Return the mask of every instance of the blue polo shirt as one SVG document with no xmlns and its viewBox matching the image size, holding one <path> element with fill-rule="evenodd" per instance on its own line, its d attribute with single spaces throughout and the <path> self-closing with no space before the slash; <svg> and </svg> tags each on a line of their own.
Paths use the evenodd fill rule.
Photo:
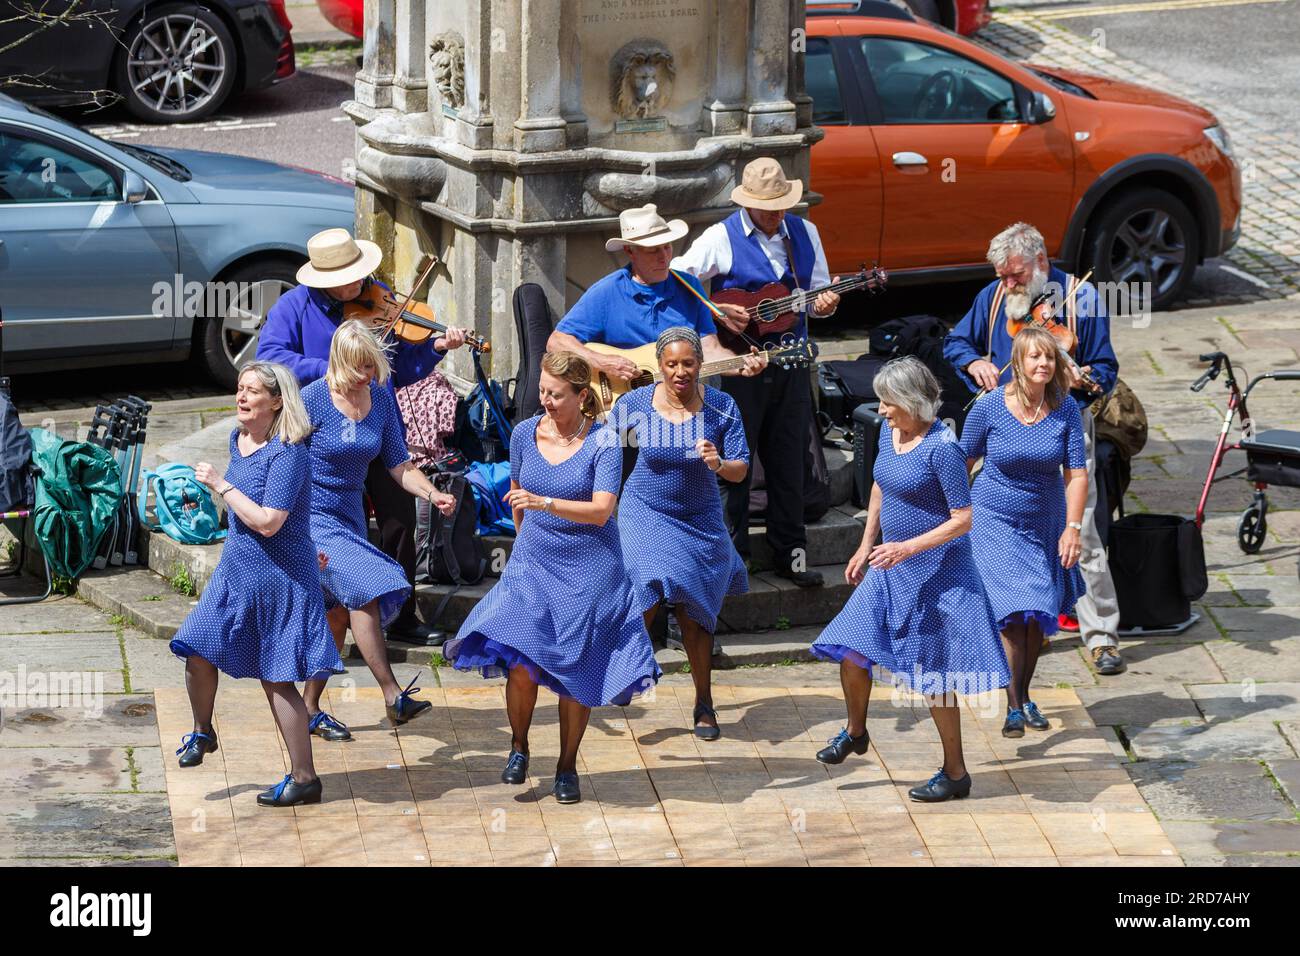
<svg viewBox="0 0 1300 956">
<path fill-rule="evenodd" d="M 323 377 L 326 373 L 332 337 L 344 318 L 344 304 L 322 290 L 300 285 L 286 293 L 272 306 L 260 335 L 256 356 L 259 360 L 283 364 L 293 371 L 301 386 Z M 387 352 L 393 373 L 389 381 L 389 388 L 399 388 L 420 381 L 429 375 L 443 356 L 432 346 L 436 335 L 417 345 L 398 340 Z"/>
<path fill-rule="evenodd" d="M 574 305 L 557 326 L 555 330 L 572 335 L 582 343 L 599 342 L 618 348 L 633 348 L 654 342 L 663 331 L 673 326 L 684 326 L 694 329 L 701 337 L 717 334 L 711 311 L 672 275 L 660 283 L 647 285 L 633 280 L 629 264 L 594 283 Z M 708 296 L 694 277 L 683 275 L 702 296 Z"/>
</svg>

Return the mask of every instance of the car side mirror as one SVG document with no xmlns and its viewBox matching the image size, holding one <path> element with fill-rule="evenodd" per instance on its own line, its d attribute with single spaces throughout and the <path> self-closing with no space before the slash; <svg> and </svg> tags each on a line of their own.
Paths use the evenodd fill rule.
<svg viewBox="0 0 1300 956">
<path fill-rule="evenodd" d="M 1056 107 L 1050 96 L 1040 91 L 1030 91 L 1026 118 L 1027 122 L 1033 125 L 1038 125 L 1048 122 L 1056 116 Z"/>
<path fill-rule="evenodd" d="M 141 176 L 134 172 L 129 170 L 124 173 L 123 184 L 123 194 L 126 202 L 130 204 L 136 204 L 146 200 L 148 193 L 148 186 Z"/>
</svg>

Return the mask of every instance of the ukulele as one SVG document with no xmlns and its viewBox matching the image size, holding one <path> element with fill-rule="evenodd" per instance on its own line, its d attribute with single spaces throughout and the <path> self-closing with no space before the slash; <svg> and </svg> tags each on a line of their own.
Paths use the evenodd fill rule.
<svg viewBox="0 0 1300 956">
<path fill-rule="evenodd" d="M 639 367 L 639 373 L 631 380 L 614 377 L 593 368 L 592 383 L 596 388 L 606 409 L 618 398 L 632 389 L 662 381 L 662 375 L 655 354 L 655 342 L 631 349 L 621 349 L 601 343 L 585 343 L 585 347 L 601 354 L 618 356 L 629 360 Z M 817 346 L 806 339 L 766 350 L 769 362 L 783 368 L 802 367 L 816 360 Z M 699 370 L 699 379 L 742 368 L 749 354 L 702 364 Z"/>
<path fill-rule="evenodd" d="M 800 313 L 810 309 L 817 295 L 826 291 L 841 293 L 863 288 L 874 294 L 884 290 L 887 282 L 887 273 L 875 266 L 869 273 L 864 265 L 857 274 L 809 291 L 798 290 L 792 291 L 782 283 L 773 281 L 752 292 L 733 288 L 714 293 L 711 298 L 713 302 L 737 304 L 745 308 L 749 318 L 749 325 L 740 333 L 734 333 L 719 320 L 715 323 L 720 342 L 725 346 L 736 351 L 746 347 L 748 339 L 787 332 L 797 324 Z"/>
</svg>

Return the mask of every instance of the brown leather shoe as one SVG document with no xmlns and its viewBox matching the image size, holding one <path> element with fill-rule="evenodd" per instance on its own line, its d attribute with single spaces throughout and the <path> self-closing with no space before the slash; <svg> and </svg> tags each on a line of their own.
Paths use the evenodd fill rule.
<svg viewBox="0 0 1300 956">
<path fill-rule="evenodd" d="M 1107 645 L 1092 649 L 1092 660 L 1095 671 L 1100 675 L 1115 675 L 1121 673 L 1125 670 L 1125 664 L 1117 646 Z"/>
</svg>

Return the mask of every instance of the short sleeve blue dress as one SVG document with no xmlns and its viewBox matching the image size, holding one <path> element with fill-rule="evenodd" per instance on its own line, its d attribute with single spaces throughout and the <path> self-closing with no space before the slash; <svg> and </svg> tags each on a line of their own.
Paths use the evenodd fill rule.
<svg viewBox="0 0 1300 956">
<path fill-rule="evenodd" d="M 169 645 L 172 652 L 183 658 L 196 654 L 233 678 L 255 678 L 275 682 L 304 681 L 344 672 L 326 620 L 319 582 L 317 553 L 309 529 L 310 461 L 305 444 L 284 444 L 277 436 L 246 457 L 239 452 L 237 429 L 230 437 L 230 463 L 224 479 L 262 507 L 289 512 L 278 532 L 268 537 L 247 528 L 232 508 L 229 512 L 229 531 L 219 563 L 194 610 L 188 616 Z"/>
<path fill-rule="evenodd" d="M 547 511 L 529 510 L 524 517 L 510 558 L 498 583 L 480 601 L 442 652 L 458 671 L 480 670 L 484 677 L 505 676 L 516 664 L 524 666 L 535 682 L 587 706 L 623 705 L 655 684 L 661 674 L 624 566 L 617 524 L 613 517 L 603 526 L 573 522 Z M 619 493 L 622 452 L 615 431 L 595 422 L 575 453 L 559 464 L 550 464 L 537 448 L 535 435 L 540 416 L 522 421 L 511 434 L 511 478 L 530 493 L 559 500 L 590 501 L 596 492 Z"/>
<path fill-rule="evenodd" d="M 327 593 L 327 607 L 341 604 L 354 611 L 377 599 L 381 626 L 387 626 L 398 614 L 411 590 L 403 568 L 369 541 L 363 494 L 366 475 L 371 461 L 379 457 L 386 468 L 396 467 L 409 459 L 399 412 L 391 389 L 370 382 L 371 410 L 359 423 L 347 417 L 333 404 L 326 379 L 317 379 L 302 390 L 303 401 L 315 431 L 311 443 L 312 488 L 311 493 L 311 534 L 318 550 L 328 556 L 328 563 L 320 573 L 320 581 Z"/>
<path fill-rule="evenodd" d="M 984 464 L 972 487 L 973 517 L 971 542 L 998 625 L 1037 622 L 1046 636 L 1058 631 L 1058 614 L 1070 613 L 1087 588 L 1077 565 L 1066 571 L 1059 562 L 1058 543 L 1065 528 L 1066 508 L 1062 468 L 1086 468 L 1081 412 L 1074 398 L 1067 395 L 1061 405 L 1030 427 L 1018 420 L 1005 405 L 1005 385 L 978 400 L 963 426 L 962 447 L 967 459 L 984 458 Z"/>
<path fill-rule="evenodd" d="M 611 426 L 634 437 L 639 450 L 636 465 L 623 490 L 618 516 L 624 559 L 633 585 L 636 604 L 643 612 L 663 600 L 676 605 L 709 633 L 715 632 L 718 616 L 726 596 L 748 591 L 748 573 L 726 528 L 717 478 L 695 451 L 697 440 L 706 438 L 717 447 L 723 460 L 750 460 L 739 409 L 730 394 L 705 386 L 703 410 L 684 423 L 669 422 L 653 407 L 654 384 L 630 391 L 617 402 L 611 415 Z"/>
<path fill-rule="evenodd" d="M 811 649 L 815 656 L 840 661 L 847 659 L 864 669 L 880 664 L 901 684 L 923 694 L 980 693 L 1006 686 L 1010 678 L 1005 655 L 966 534 L 944 544 L 915 554 L 887 569 L 864 568 L 866 574 L 841 612 L 829 623 Z M 971 506 L 964 456 L 954 435 L 943 423 L 935 421 L 919 444 L 901 454 L 894 449 L 891 427 L 882 427 L 873 476 L 882 493 L 880 519 L 883 542 L 901 542 L 931 531 L 949 519 L 951 511 Z"/>
</svg>

